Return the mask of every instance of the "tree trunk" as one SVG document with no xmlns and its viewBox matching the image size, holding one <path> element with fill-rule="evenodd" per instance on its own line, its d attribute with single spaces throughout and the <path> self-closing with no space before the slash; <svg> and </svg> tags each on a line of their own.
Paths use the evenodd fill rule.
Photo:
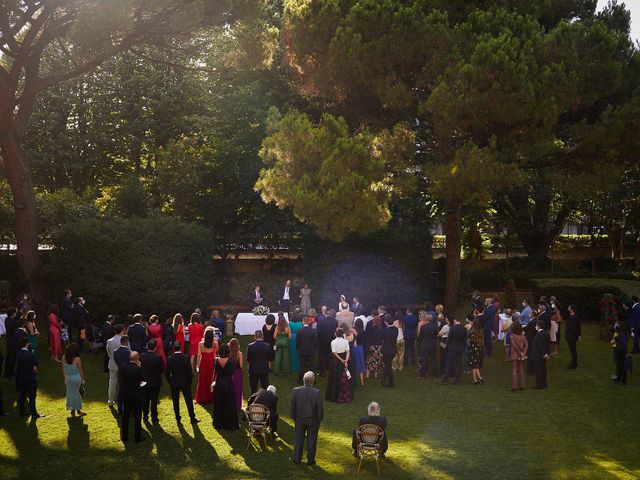
<svg viewBox="0 0 640 480">
<path fill-rule="evenodd" d="M 455 310 L 459 292 L 461 257 L 461 207 L 459 202 L 448 202 L 445 206 L 445 221 L 444 226 L 446 238 L 446 264 L 445 275 L 444 304 L 447 311 L 452 312 Z"/>
</svg>

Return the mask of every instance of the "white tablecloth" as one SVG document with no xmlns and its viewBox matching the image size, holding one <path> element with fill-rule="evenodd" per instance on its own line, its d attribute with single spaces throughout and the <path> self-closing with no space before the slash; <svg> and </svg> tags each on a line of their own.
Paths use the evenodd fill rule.
<svg viewBox="0 0 640 480">
<path fill-rule="evenodd" d="M 261 330 L 265 322 L 266 316 L 259 316 L 252 313 L 238 313 L 235 322 L 235 330 L 236 334 L 241 335 L 254 335 L 256 330 Z M 285 317 L 288 321 L 288 315 L 286 312 Z"/>
</svg>

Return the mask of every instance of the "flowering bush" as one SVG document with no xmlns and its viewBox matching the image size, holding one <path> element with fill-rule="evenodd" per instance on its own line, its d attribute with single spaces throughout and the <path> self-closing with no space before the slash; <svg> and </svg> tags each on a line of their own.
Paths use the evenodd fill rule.
<svg viewBox="0 0 640 480">
<path fill-rule="evenodd" d="M 256 307 L 251 312 L 255 315 L 262 316 L 266 315 L 270 313 L 270 310 L 268 306 L 261 305 Z"/>
</svg>

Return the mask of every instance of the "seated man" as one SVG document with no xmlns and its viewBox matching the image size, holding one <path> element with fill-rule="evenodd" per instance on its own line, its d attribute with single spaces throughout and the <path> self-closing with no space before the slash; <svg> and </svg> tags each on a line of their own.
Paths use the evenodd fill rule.
<svg viewBox="0 0 640 480">
<path fill-rule="evenodd" d="M 380 415 L 380 408 L 379 404 L 375 402 L 371 402 L 368 407 L 368 416 L 361 417 L 359 420 L 358 427 L 367 424 L 373 424 L 379 426 L 385 432 L 381 444 L 381 455 L 383 458 L 388 448 L 388 443 L 386 431 L 387 423 L 386 418 Z M 356 433 L 357 429 L 353 429 L 352 442 L 353 455 L 357 457 L 357 438 Z"/>
<path fill-rule="evenodd" d="M 257 404 L 262 405 L 268 408 L 270 413 L 270 425 L 274 438 L 278 438 L 277 429 L 278 421 L 279 417 L 277 413 L 277 394 L 275 386 L 269 385 L 266 390 L 260 389 L 248 399 L 248 405 Z"/>
</svg>

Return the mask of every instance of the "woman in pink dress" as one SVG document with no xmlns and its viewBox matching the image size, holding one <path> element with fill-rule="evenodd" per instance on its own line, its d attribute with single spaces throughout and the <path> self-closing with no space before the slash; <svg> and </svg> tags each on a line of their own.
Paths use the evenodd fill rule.
<svg viewBox="0 0 640 480">
<path fill-rule="evenodd" d="M 61 325 L 59 321 L 57 305 L 53 304 L 50 308 L 48 316 L 49 326 L 49 338 L 51 354 L 51 360 L 59 363 L 61 362 L 60 357 L 62 353 L 61 334 Z"/>
<path fill-rule="evenodd" d="M 185 328 L 183 324 L 183 319 L 182 314 L 178 313 L 174 315 L 173 322 L 174 338 L 176 342 L 180 342 L 181 347 L 180 352 L 184 354 L 185 332 Z"/>
<path fill-rule="evenodd" d="M 217 343 L 215 339 L 213 327 L 206 327 L 204 338 L 199 344 L 199 348 L 197 358 L 197 364 L 196 368 L 198 379 L 195 397 L 195 402 L 201 405 L 212 403 L 214 394 L 211 390 L 211 385 L 213 382 L 215 360 L 217 353 Z"/>
<path fill-rule="evenodd" d="M 193 312 L 190 318 L 190 323 L 188 327 L 189 339 L 190 347 L 189 351 L 192 370 L 193 368 L 195 360 L 199 353 L 199 349 L 200 343 L 203 338 L 204 332 L 204 328 L 201 322 L 200 316 L 197 312 Z"/>
<path fill-rule="evenodd" d="M 166 363 L 166 356 L 163 343 L 162 335 L 163 331 L 162 327 L 159 322 L 159 319 L 157 315 L 152 315 L 149 319 L 149 324 L 147 328 L 147 334 L 149 339 L 155 340 L 156 344 L 156 348 L 155 353 L 160 355 L 164 363 Z"/>
<path fill-rule="evenodd" d="M 238 410 L 242 409 L 243 401 L 243 357 L 238 340 L 234 338 L 232 338 L 229 343 L 230 353 L 230 358 L 234 361 L 235 365 L 232 377 L 232 381 L 236 405 Z"/>
</svg>

